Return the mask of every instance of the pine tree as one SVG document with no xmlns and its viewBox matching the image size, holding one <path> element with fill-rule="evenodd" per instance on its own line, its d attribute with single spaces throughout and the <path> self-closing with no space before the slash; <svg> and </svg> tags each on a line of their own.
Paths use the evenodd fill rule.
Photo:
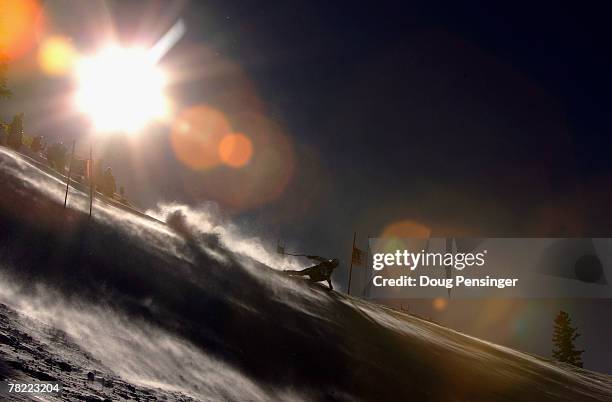
<svg viewBox="0 0 612 402">
<path fill-rule="evenodd" d="M 0 98 L 7 98 L 11 96 L 11 92 L 7 85 L 8 58 L 4 55 L 0 53 Z"/>
<path fill-rule="evenodd" d="M 8 135 L 7 144 L 14 149 L 19 150 L 23 144 L 23 133 L 24 135 L 23 125 L 24 113 L 19 113 L 13 117 L 13 119 L 9 126 L 9 131 Z"/>
<path fill-rule="evenodd" d="M 561 362 L 564 362 L 581 368 L 583 365 L 581 357 L 585 350 L 576 350 L 575 348 L 574 341 L 581 335 L 577 332 L 577 328 L 571 326 L 571 319 L 568 313 L 564 311 L 560 311 L 554 321 L 553 342 L 553 358 Z"/>
</svg>

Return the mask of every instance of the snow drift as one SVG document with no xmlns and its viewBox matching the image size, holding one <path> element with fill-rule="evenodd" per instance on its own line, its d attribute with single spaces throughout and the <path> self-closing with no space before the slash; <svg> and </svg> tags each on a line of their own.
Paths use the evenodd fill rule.
<svg viewBox="0 0 612 402">
<path fill-rule="evenodd" d="M 120 377 L 136 384 L 174 391 L 199 400 L 364 400 L 468 401 L 604 401 L 612 400 L 612 381 L 610 377 L 568 367 L 467 336 L 414 317 L 328 291 L 322 287 L 288 277 L 276 271 L 290 263 L 266 249 L 260 241 L 242 237 L 237 228 L 216 218 L 210 209 L 195 210 L 179 205 L 164 205 L 151 213 L 168 224 L 162 223 L 96 201 L 93 219 L 88 219 L 88 201 L 86 195 L 71 190 L 68 210 L 63 209 L 64 184 L 14 152 L 0 148 L 0 280 L 0 301 L 30 317 L 66 333 L 69 339 Z"/>
</svg>

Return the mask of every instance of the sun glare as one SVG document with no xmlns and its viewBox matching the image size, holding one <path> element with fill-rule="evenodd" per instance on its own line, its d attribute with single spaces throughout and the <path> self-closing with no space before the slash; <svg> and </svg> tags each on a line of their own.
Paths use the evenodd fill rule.
<svg viewBox="0 0 612 402">
<path fill-rule="evenodd" d="M 71 43 L 68 39 L 58 36 L 54 36 L 44 40 L 40 46 L 38 56 L 40 66 L 44 72 L 50 75 L 62 75 L 67 73 L 71 68 L 76 56 L 76 52 Z"/>
<path fill-rule="evenodd" d="M 122 131 L 132 133 L 138 131 L 151 121 L 163 118 L 167 112 L 168 106 L 164 91 L 166 81 L 163 73 L 157 66 L 154 58 L 146 49 L 138 48 L 125 48 L 113 46 L 105 49 L 92 57 L 80 59 L 76 67 L 78 86 L 76 101 L 77 108 L 91 118 L 97 131 L 106 132 Z"/>
</svg>

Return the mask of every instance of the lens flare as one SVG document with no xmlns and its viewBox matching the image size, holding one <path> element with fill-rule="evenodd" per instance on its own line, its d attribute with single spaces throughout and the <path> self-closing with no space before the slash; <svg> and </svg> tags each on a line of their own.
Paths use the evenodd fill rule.
<svg viewBox="0 0 612 402">
<path fill-rule="evenodd" d="M 76 65 L 79 88 L 76 95 L 76 106 L 84 113 L 90 116 L 97 130 L 104 132 L 120 131 L 129 132 L 135 132 L 141 129 L 151 121 L 164 118 L 168 111 L 169 105 L 164 93 L 164 89 L 166 82 L 164 74 L 157 66 L 153 57 L 143 48 L 124 48 L 116 46 L 110 46 L 92 57 L 80 59 Z"/>
<path fill-rule="evenodd" d="M 231 126 L 223 113 L 206 105 L 200 105 L 183 110 L 173 125 L 171 136 L 171 143 L 175 154 L 178 160 L 188 167 L 194 170 L 205 170 L 218 165 L 221 161 L 219 149 L 223 139 L 231 133 Z"/>
<path fill-rule="evenodd" d="M 66 38 L 59 36 L 54 36 L 44 40 L 39 49 L 38 56 L 39 65 L 45 74 L 54 75 L 63 75 L 69 72 L 73 66 L 76 58 L 76 52 L 70 41 Z"/>
<path fill-rule="evenodd" d="M 226 135 L 219 144 L 219 155 L 222 162 L 231 167 L 238 168 L 245 166 L 250 160 L 253 153 L 253 148 L 251 140 L 243 134 L 238 133 L 236 134 Z"/>
<path fill-rule="evenodd" d="M 433 306 L 435 310 L 440 311 L 444 311 L 446 308 L 448 304 L 448 300 L 444 298 L 440 297 L 433 299 Z"/>
<path fill-rule="evenodd" d="M 23 55 L 32 48 L 43 26 L 43 16 L 41 7 L 38 1 L 32 0 L 0 0 L 0 52 L 12 59 L 17 59 Z"/>
<path fill-rule="evenodd" d="M 413 220 L 406 219 L 391 223 L 385 227 L 379 237 L 383 238 L 384 240 L 382 249 L 386 252 L 394 252 L 394 250 L 408 249 L 417 252 L 425 247 L 431 234 L 430 228 Z"/>
<path fill-rule="evenodd" d="M 212 200 L 220 203 L 230 212 L 239 212 L 257 207 L 277 199 L 284 191 L 294 172 L 295 160 L 293 147 L 288 138 L 275 123 L 261 114 L 247 113 L 231 117 L 232 127 L 237 130 L 228 132 L 233 136 L 237 132 L 242 133 L 252 143 L 252 153 L 246 168 L 239 169 L 221 166 L 201 172 L 195 176 L 192 171 L 183 174 L 185 187 L 190 189 L 194 197 Z M 213 161 L 217 163 L 222 162 L 218 152 L 221 142 L 226 136 L 213 131 L 213 138 L 209 140 L 203 139 L 200 145 L 197 140 L 190 138 L 179 143 L 183 149 L 175 148 L 175 152 L 188 162 L 188 166 L 201 165 Z M 231 161 L 240 162 L 246 159 L 246 152 L 236 153 L 241 157 Z M 196 148 L 201 148 L 201 152 L 194 152 Z M 221 125 L 229 131 L 229 126 Z M 180 138 L 178 133 L 172 137 Z"/>
<path fill-rule="evenodd" d="M 402 220 L 393 223 L 387 226 L 383 231 L 381 237 L 385 237 L 410 238 L 415 238 L 426 239 L 430 237 L 431 233 L 431 229 L 423 224 L 410 220 Z"/>
</svg>

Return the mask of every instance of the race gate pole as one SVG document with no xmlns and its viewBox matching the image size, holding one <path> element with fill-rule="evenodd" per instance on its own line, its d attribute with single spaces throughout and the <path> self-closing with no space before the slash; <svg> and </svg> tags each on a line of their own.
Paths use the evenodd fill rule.
<svg viewBox="0 0 612 402">
<path fill-rule="evenodd" d="M 350 295 L 351 283 L 352 274 L 353 262 L 353 254 L 355 249 L 356 233 L 355 231 L 353 241 L 351 253 L 351 261 L 349 271 L 349 278 L 348 285 L 347 294 Z"/>
<path fill-rule="evenodd" d="M 93 145 L 90 149 L 90 201 L 89 216 L 91 219 L 92 213 L 93 204 L 94 192 L 94 170 L 93 149 Z"/>
<path fill-rule="evenodd" d="M 67 199 L 69 190 L 69 186 L 71 177 L 71 174 L 74 157 L 76 140 L 73 140 L 72 150 L 69 167 L 67 178 L 65 195 L 64 208 L 65 209 L 67 205 Z"/>
</svg>

